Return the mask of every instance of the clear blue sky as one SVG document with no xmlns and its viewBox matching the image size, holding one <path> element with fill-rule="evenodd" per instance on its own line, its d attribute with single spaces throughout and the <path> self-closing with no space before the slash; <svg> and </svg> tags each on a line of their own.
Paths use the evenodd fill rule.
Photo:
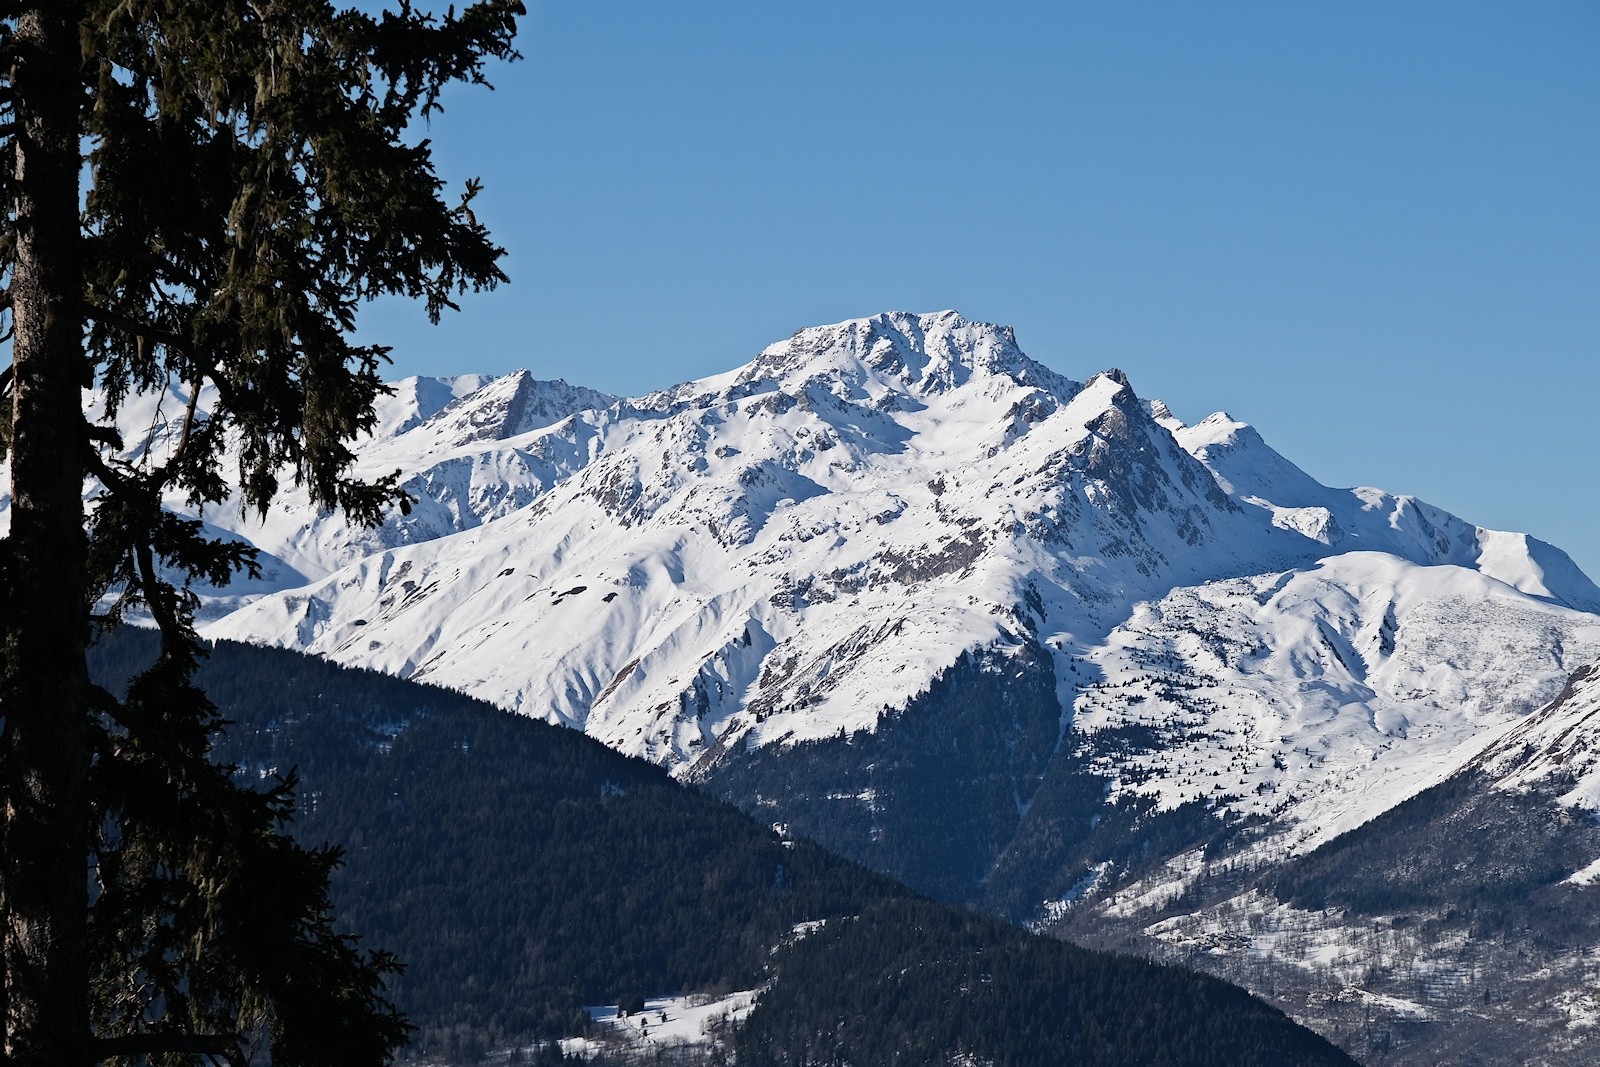
<svg viewBox="0 0 1600 1067">
<path fill-rule="evenodd" d="M 483 177 L 479 214 L 508 248 L 511 286 L 473 299 L 437 329 L 411 308 L 385 302 L 370 313 L 364 335 L 395 344 L 396 374 L 530 369 L 616 392 L 636 393 L 734 366 L 799 327 L 887 310 L 959 309 L 966 317 L 1012 324 L 1029 354 L 1078 379 L 1113 364 L 1190 422 L 1225 407 L 1322 482 L 1411 492 L 1483 525 L 1526 530 L 1566 548 L 1597 579 L 1600 572 L 1600 3 L 1220 3 L 534 2 L 521 34 L 525 62 L 493 71 L 498 90 L 454 92 L 431 130 L 447 178 Z"/>
</svg>

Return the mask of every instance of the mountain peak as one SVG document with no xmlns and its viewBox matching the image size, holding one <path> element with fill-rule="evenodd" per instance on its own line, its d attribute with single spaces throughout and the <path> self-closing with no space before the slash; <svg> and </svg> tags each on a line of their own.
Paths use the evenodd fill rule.
<svg viewBox="0 0 1600 1067">
<path fill-rule="evenodd" d="M 617 398 L 584 387 L 572 386 L 563 380 L 547 381 L 538 379 L 527 369 L 517 369 L 455 398 L 427 422 L 435 436 L 452 444 L 499 441 L 550 425 L 579 410 L 610 406 Z"/>
<path fill-rule="evenodd" d="M 1079 386 L 1020 352 L 1012 327 L 968 320 L 953 310 L 926 313 L 894 311 L 804 329 L 769 347 L 737 374 L 740 385 L 771 379 L 807 381 L 820 375 L 839 377 L 862 385 L 871 379 L 898 392 L 925 395 L 949 392 L 977 378 L 1006 377 L 1018 383 L 1041 388 L 1065 401 L 1078 391 Z"/>
<path fill-rule="evenodd" d="M 1185 427 L 1182 421 L 1175 415 L 1164 401 L 1157 399 L 1149 401 L 1147 409 L 1152 419 L 1172 432 Z"/>
</svg>

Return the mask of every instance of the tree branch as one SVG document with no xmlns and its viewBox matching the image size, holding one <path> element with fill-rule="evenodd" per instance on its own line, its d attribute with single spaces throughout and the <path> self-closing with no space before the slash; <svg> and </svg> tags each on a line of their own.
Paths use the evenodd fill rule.
<svg viewBox="0 0 1600 1067">
<path fill-rule="evenodd" d="M 199 396 L 205 377 L 197 374 L 189 384 L 190 392 L 178 441 L 172 455 L 162 469 L 164 483 L 166 472 L 177 465 L 184 456 L 195 420 Z"/>
<path fill-rule="evenodd" d="M 243 1064 L 244 1060 L 240 1053 L 240 1039 L 238 1035 L 220 1034 L 141 1033 L 94 1039 L 92 1051 L 95 1063 L 115 1057 L 144 1056 L 168 1053 L 221 1056 L 231 1064 Z"/>
<path fill-rule="evenodd" d="M 208 378 L 217 389 L 224 404 L 233 407 L 238 407 L 238 394 L 229 389 L 225 380 L 215 370 L 215 360 L 204 359 L 189 339 L 177 334 L 151 326 L 114 311 L 87 304 L 84 309 L 86 319 L 132 334 L 143 337 L 181 353 L 189 358 L 197 366 L 204 368 L 200 380 Z"/>
<path fill-rule="evenodd" d="M 85 305 L 83 309 L 86 319 L 141 337 L 191 356 L 195 355 L 188 339 L 178 334 L 156 328 L 131 318 L 119 312 L 92 305 Z"/>
<path fill-rule="evenodd" d="M 170 586 L 160 581 L 155 566 L 150 540 L 156 524 L 151 511 L 159 513 L 160 505 L 152 488 L 117 472 L 94 450 L 90 448 L 87 460 L 88 469 L 112 492 L 134 506 L 138 533 L 131 546 L 137 568 L 142 597 L 164 637 L 172 641 L 183 640 L 185 632 L 169 596 Z"/>
<path fill-rule="evenodd" d="M 165 639 L 174 642 L 183 640 L 186 635 L 169 597 L 170 587 L 160 581 L 155 569 L 153 555 L 147 535 L 136 540 L 133 549 L 143 591 L 143 598 Z"/>
<path fill-rule="evenodd" d="M 112 468 L 98 452 L 91 448 L 86 458 L 88 470 L 113 492 L 130 495 L 137 491 L 132 479 Z"/>
</svg>

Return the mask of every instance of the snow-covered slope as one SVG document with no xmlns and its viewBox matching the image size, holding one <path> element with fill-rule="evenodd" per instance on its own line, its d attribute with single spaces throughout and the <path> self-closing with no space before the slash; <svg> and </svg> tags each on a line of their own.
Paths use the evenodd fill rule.
<svg viewBox="0 0 1600 1067">
<path fill-rule="evenodd" d="M 577 412 L 616 403 L 615 397 L 559 381 L 537 381 L 525 370 L 501 377 L 467 374 L 451 377 L 410 377 L 389 384 L 390 392 L 377 400 L 373 432 L 356 443 L 359 475 L 373 479 L 400 471 L 414 504 L 409 514 L 393 512 L 378 529 L 353 528 L 342 516 L 312 506 L 306 492 L 289 479 L 265 517 L 230 501 L 200 513 L 214 536 L 247 541 L 260 551 L 261 578 L 240 578 L 223 590 L 202 590 L 202 618 L 217 618 L 265 594 L 303 586 L 388 547 L 434 539 L 454 531 L 474 527 L 520 508 L 581 463 L 585 457 L 548 456 L 522 446 L 530 435 Z M 161 463 L 174 441 L 187 406 L 187 396 L 175 388 L 125 397 L 116 420 L 124 445 L 118 456 L 128 462 Z M 104 418 L 103 396 L 91 390 L 85 394 L 85 408 L 96 422 Z M 173 493 L 164 502 L 173 512 L 194 512 L 183 495 Z M 211 412 L 216 394 L 207 388 L 196 403 L 202 418 Z M 9 496 L 0 497 L 0 530 L 9 522 Z M 224 474 L 238 465 L 232 454 L 223 456 Z"/>
<path fill-rule="evenodd" d="M 1337 552 L 1364 550 L 1388 552 L 1418 562 L 1447 563 L 1476 569 L 1530 595 L 1589 612 L 1600 612 L 1600 591 L 1561 550 L 1525 534 L 1482 529 L 1410 496 L 1397 496 L 1369 487 L 1338 491 L 1320 485 L 1270 447 L 1254 428 L 1220 411 L 1193 426 L 1185 426 L 1162 408 L 1156 413 L 1187 451 L 1203 461 L 1234 500 L 1266 511 L 1274 525 L 1299 532 Z"/>
<path fill-rule="evenodd" d="M 705 777 L 725 753 L 877 729 L 886 714 L 917 706 L 965 656 L 1052 666 L 1066 744 L 1119 795 L 1281 820 L 1286 840 L 1305 847 L 1436 780 L 1559 689 L 1568 670 L 1600 654 L 1600 590 L 1559 550 L 1520 534 L 1484 530 L 1408 496 L 1322 487 L 1225 413 L 1187 427 L 1112 369 L 1076 383 L 1023 355 L 1009 329 L 942 314 L 889 314 L 804 330 L 732 371 L 631 400 L 518 374 L 401 381 L 384 401 L 360 468 L 373 477 L 400 470 L 417 505 L 374 530 L 355 530 L 290 489 L 264 520 L 226 505 L 203 516 L 219 532 L 251 541 L 264 552 L 264 579 L 209 598 L 210 634 L 300 647 L 338 660 L 458 687 L 511 709 L 580 728 L 618 748 Z M 121 415 L 130 454 L 159 452 L 181 397 L 137 397 Z M 1017 783 L 1017 812 L 1025 812 L 1032 784 Z"/>
<path fill-rule="evenodd" d="M 1539 787 L 1559 793 L 1561 803 L 1600 815 L 1600 663 L 1586 665 L 1573 673 L 1567 685 L 1550 704 L 1505 730 L 1472 761 L 1469 767 L 1487 774 L 1498 789 L 1523 790 Z M 1600 878 L 1600 860 L 1588 870 L 1587 882 Z"/>
<path fill-rule="evenodd" d="M 567 457 L 543 455 L 525 445 L 538 431 L 579 411 L 614 403 L 614 397 L 559 381 L 537 381 L 525 370 L 497 378 L 469 374 L 450 378 L 407 378 L 393 384 L 393 393 L 380 401 L 373 435 L 357 446 L 359 475 L 374 478 L 400 471 L 414 504 L 409 514 L 393 513 L 374 530 L 353 529 L 341 516 L 313 507 L 304 491 L 291 487 L 276 501 L 266 519 L 228 505 L 208 511 L 206 518 L 313 581 L 387 548 L 434 539 L 456 531 L 473 528 L 525 506 L 573 468 Z"/>
<path fill-rule="evenodd" d="M 1470 609 L 1458 590 L 1435 604 L 1459 617 L 1419 662 L 1401 646 L 1367 676 L 1368 708 L 1384 708 L 1413 662 L 1478 663 L 1481 683 L 1439 705 L 1426 728 L 1468 739 L 1441 759 L 1419 758 L 1414 719 L 1386 738 L 1343 705 L 1299 737 L 1313 742 L 1288 752 L 1322 766 L 1317 789 L 1288 803 L 1303 810 L 1298 836 L 1281 832 L 1293 818 L 1250 823 L 1249 798 L 1222 800 L 1214 810 L 1235 812 L 1240 831 L 1227 842 L 1196 842 L 1120 880 L 1105 877 L 1116 865 L 1094 863 L 1080 893 L 1048 910 L 1042 925 L 1065 923 L 1071 936 L 1145 952 L 1244 983 L 1366 1062 L 1395 1064 L 1482 1063 L 1589 1064 L 1600 1055 L 1600 998 L 1595 985 L 1600 909 L 1600 665 L 1576 669 L 1553 700 L 1522 717 L 1499 712 L 1497 690 L 1513 705 L 1550 686 L 1555 672 L 1537 667 L 1555 641 L 1588 646 L 1593 627 L 1587 616 L 1549 619 L 1543 647 L 1522 645 L 1527 671 L 1506 671 L 1518 658 L 1497 653 L 1498 642 L 1526 642 L 1531 632 L 1503 614 L 1515 601 Z M 1244 762 L 1249 752 L 1235 744 L 1197 750 L 1183 737 L 1167 753 L 1152 745 L 1145 761 L 1165 761 L 1148 784 L 1199 779 L 1225 755 Z M 1402 635 L 1419 607 L 1413 575 L 1396 607 Z M 1229 708 L 1218 718 L 1237 735 L 1241 718 Z M 1271 785 L 1276 768 L 1257 767 L 1254 774 Z M 1116 773 L 1125 777 L 1140 760 L 1126 760 Z"/>
<path fill-rule="evenodd" d="M 1077 730 L 1114 797 L 1126 793 L 1152 796 L 1163 811 L 1197 800 L 1236 817 L 1263 817 L 1296 829 L 1285 850 L 1306 851 L 1451 775 L 1502 728 L 1559 693 L 1575 663 L 1600 654 L 1600 618 L 1531 598 L 1495 577 L 1461 566 L 1420 566 L 1388 553 L 1361 551 L 1332 556 L 1297 571 L 1232 579 L 1174 591 L 1140 606 L 1086 657 L 1103 679 L 1087 687 L 1077 702 Z M 1136 728 L 1141 742 L 1097 751 L 1097 735 Z"/>
</svg>

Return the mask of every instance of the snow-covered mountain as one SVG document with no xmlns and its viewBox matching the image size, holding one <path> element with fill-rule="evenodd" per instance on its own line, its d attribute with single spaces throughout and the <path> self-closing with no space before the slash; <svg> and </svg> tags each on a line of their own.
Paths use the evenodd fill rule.
<svg viewBox="0 0 1600 1067">
<path fill-rule="evenodd" d="M 582 729 L 618 748 L 703 777 L 726 752 L 870 731 L 926 694 L 963 655 L 1005 656 L 1037 646 L 1051 665 L 1063 723 L 1076 740 L 1148 726 L 1148 743 L 1092 761 L 1118 791 L 1157 793 L 1166 807 L 1194 800 L 1296 823 L 1306 846 L 1424 786 L 1487 730 L 1552 698 L 1574 666 L 1600 654 L 1600 592 L 1561 551 L 1521 534 L 1484 530 L 1408 496 L 1324 488 L 1270 448 L 1252 428 L 1220 413 L 1188 427 L 1112 369 L 1075 383 L 1022 354 L 1010 330 L 944 314 L 890 314 L 804 330 L 733 371 L 632 400 L 517 374 L 404 379 L 384 401 L 360 468 L 373 477 L 399 469 L 417 504 L 374 530 L 355 529 L 289 490 L 264 521 L 226 506 L 203 516 L 218 530 L 250 541 L 264 552 L 266 579 L 212 599 L 210 634 L 300 647 L 335 659 L 460 688 L 512 709 Z M 131 452 L 157 449 L 178 398 L 140 397 L 122 413 Z M 1362 770 L 1375 761 L 1386 768 L 1381 789 Z"/>
<path fill-rule="evenodd" d="M 1015 644 L 1024 633 L 1081 656 L 1127 620 L 1134 604 L 1208 581 L 1289 570 L 1353 548 L 1385 552 L 1418 566 L 1467 568 L 1523 593 L 1533 614 L 1572 622 L 1543 603 L 1600 608 L 1600 592 L 1558 551 L 1518 535 L 1484 531 L 1406 497 L 1326 490 L 1273 453 L 1249 427 L 1218 416 L 1191 428 L 1141 403 L 1118 371 L 1075 384 L 1023 356 L 1009 331 L 945 315 L 888 315 L 800 332 L 736 371 L 628 402 L 538 384 L 523 373 L 492 381 L 403 382 L 404 418 L 389 413 L 363 460 L 372 473 L 401 468 L 420 506 L 376 532 L 355 532 L 290 500 L 260 531 L 229 525 L 314 582 L 259 601 L 214 626 L 215 634 L 294 644 L 335 658 L 454 685 L 525 712 L 580 727 L 625 750 L 684 768 L 717 742 L 814 739 L 873 727 L 883 708 L 902 709 L 964 651 Z"/>
<path fill-rule="evenodd" d="M 1008 332 L 947 316 L 888 316 L 803 332 L 732 373 L 589 411 L 506 442 L 519 465 L 530 455 L 550 463 L 549 486 L 532 504 L 453 534 L 370 555 L 306 588 L 258 602 L 215 627 L 219 635 L 290 641 L 316 652 L 465 688 L 502 704 L 582 728 L 613 745 L 685 770 L 718 742 L 816 739 L 873 727 L 883 708 L 903 709 L 964 651 L 1015 644 L 1022 634 L 1044 633 L 1062 647 L 1104 634 L 1135 600 L 1182 584 L 1306 559 L 1310 542 L 1265 523 L 1228 499 L 1205 468 L 1147 415 L 1120 374 L 1108 372 L 1080 387 L 1022 356 Z M 427 423 L 370 452 L 371 468 L 421 469 L 429 490 L 441 465 Z"/>
<path fill-rule="evenodd" d="M 1087 657 L 1104 679 L 1085 688 L 1076 705 L 1075 729 L 1084 739 L 1137 727 L 1142 738 L 1093 755 L 1092 765 L 1108 779 L 1113 798 L 1125 791 L 1153 796 L 1162 811 L 1197 801 L 1233 817 L 1265 819 L 1297 830 L 1285 847 L 1289 855 L 1311 849 L 1452 774 L 1494 734 L 1558 692 L 1575 663 L 1600 652 L 1600 620 L 1583 612 L 1550 607 L 1479 571 L 1460 566 L 1421 566 L 1387 553 L 1359 551 L 1332 556 L 1300 570 L 1206 583 L 1142 603 Z"/>
<path fill-rule="evenodd" d="M 291 489 L 264 520 L 225 506 L 203 516 L 216 530 L 262 549 L 264 578 L 207 597 L 208 634 L 280 645 L 464 690 L 515 711 L 575 727 L 929 890 L 1037 921 L 1092 906 L 1123 921 L 1158 912 L 1219 862 L 1259 869 L 1297 857 L 1473 767 L 1506 781 L 1600 766 L 1600 747 L 1568 719 L 1595 704 L 1587 682 L 1546 712 L 1574 670 L 1600 660 L 1600 591 L 1561 550 L 1520 533 L 1486 530 L 1407 495 L 1322 486 L 1225 412 L 1187 426 L 1112 369 L 1075 382 L 1022 354 L 1010 329 L 942 314 L 888 314 L 799 331 L 735 370 L 629 400 L 519 373 L 397 382 L 360 454 L 363 473 L 401 472 L 417 504 L 373 530 L 356 530 Z M 121 415 L 130 454 L 159 450 L 181 397 L 137 397 Z M 1572 796 L 1592 809 L 1600 788 L 1581 776 Z"/>
</svg>

